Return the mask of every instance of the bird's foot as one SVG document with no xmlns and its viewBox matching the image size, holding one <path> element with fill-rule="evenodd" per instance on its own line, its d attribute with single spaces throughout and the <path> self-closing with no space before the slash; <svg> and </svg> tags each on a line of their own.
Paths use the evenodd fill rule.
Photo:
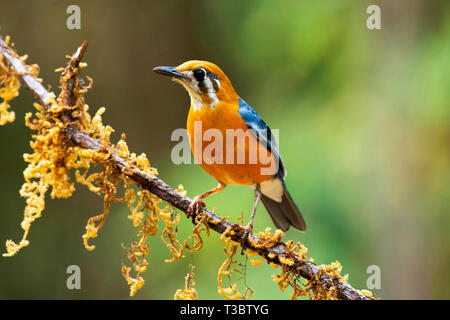
<svg viewBox="0 0 450 320">
<path fill-rule="evenodd" d="M 242 228 L 244 228 L 244 232 L 241 239 L 241 243 L 242 249 L 241 254 L 243 254 L 245 250 L 248 246 L 247 247 L 247 243 L 250 243 L 250 237 L 252 234 L 253 225 L 254 224 L 250 223 L 246 226 Z"/>
<path fill-rule="evenodd" d="M 188 218 L 192 218 L 194 223 L 195 215 L 200 212 L 199 211 L 200 207 L 204 207 L 206 206 L 201 197 L 200 196 L 196 196 L 191 203 L 188 208 L 188 213 L 187 211 Z"/>
</svg>

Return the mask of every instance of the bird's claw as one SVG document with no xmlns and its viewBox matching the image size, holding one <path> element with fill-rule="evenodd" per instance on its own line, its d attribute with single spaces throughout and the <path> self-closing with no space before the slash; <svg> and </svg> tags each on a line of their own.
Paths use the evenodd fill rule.
<svg viewBox="0 0 450 320">
<path fill-rule="evenodd" d="M 188 212 L 187 213 L 188 217 L 192 218 L 194 222 L 194 220 L 195 214 L 199 213 L 200 206 L 201 207 L 205 207 L 205 204 L 199 196 L 196 196 L 191 203 L 188 208 Z"/>
<path fill-rule="evenodd" d="M 250 236 L 252 235 L 252 231 L 253 227 L 251 224 L 248 225 L 242 228 L 244 228 L 244 232 L 241 239 L 242 249 L 241 254 L 243 254 L 245 249 L 246 249 L 247 245 L 245 244 L 250 243 Z"/>
</svg>

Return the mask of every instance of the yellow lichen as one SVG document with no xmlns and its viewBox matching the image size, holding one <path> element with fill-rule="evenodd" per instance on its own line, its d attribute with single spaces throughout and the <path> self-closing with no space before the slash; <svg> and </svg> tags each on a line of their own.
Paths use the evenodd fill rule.
<svg viewBox="0 0 450 320">
<path fill-rule="evenodd" d="M 165 206 L 167 207 L 161 209 L 159 214 L 161 218 L 165 225 L 165 227 L 161 235 L 162 240 L 170 250 L 172 254 L 172 258 L 168 259 L 165 259 L 165 262 L 168 263 L 181 259 L 183 256 L 183 245 L 178 241 L 176 237 L 177 233 L 177 226 L 180 220 L 180 214 L 175 214 L 173 210 L 170 205 Z"/>
<path fill-rule="evenodd" d="M 269 262 L 269 264 L 271 267 L 276 269 L 276 267 L 277 269 L 279 265 L 273 262 Z"/>
<path fill-rule="evenodd" d="M 130 274 L 131 269 L 130 267 L 126 267 L 126 266 L 122 264 L 122 274 L 127 281 L 128 285 L 130 285 L 130 296 L 134 296 L 138 290 L 142 288 L 144 284 L 144 279 L 140 276 L 139 276 L 135 278 L 130 277 L 129 272 Z"/>
<path fill-rule="evenodd" d="M 369 298 L 374 298 L 373 293 L 370 291 L 366 289 L 361 290 L 359 291 L 364 295 Z"/>
<path fill-rule="evenodd" d="M 0 121 L 0 125 L 3 125 L 9 122 L 13 122 L 15 119 L 15 115 L 14 111 L 9 111 L 10 107 L 11 107 L 9 103 L 10 101 L 19 95 L 20 82 L 16 74 L 10 69 L 5 61 L 4 57 L 0 55 Z M 26 66 L 28 72 L 32 75 L 37 77 L 40 68 L 36 65 Z M 21 57 L 15 56 L 19 59 L 24 63 L 27 59 L 27 55 Z M 8 45 L 10 40 L 8 35 L 5 40 L 6 45 Z M 12 51 L 11 54 L 16 55 Z"/>
<path fill-rule="evenodd" d="M 65 137 L 60 126 L 47 126 L 50 121 L 58 123 L 57 118 L 53 120 L 54 114 L 50 113 L 44 113 L 38 111 L 34 120 L 30 121 L 30 115 L 26 114 L 26 121 L 28 126 L 33 130 L 39 131 L 34 135 L 30 145 L 34 152 L 31 154 L 24 154 L 24 160 L 29 163 L 27 167 L 24 171 L 25 182 L 20 191 L 20 195 L 26 199 L 27 204 L 24 211 L 24 218 L 21 225 L 24 230 L 24 234 L 22 239 L 18 245 L 12 245 L 12 241 L 8 239 L 7 248 L 7 253 L 3 256 L 12 256 L 25 246 L 28 245 L 27 237 L 29 232 L 31 223 L 40 217 L 45 206 L 45 195 L 51 187 L 51 198 L 66 198 L 71 196 L 74 190 L 74 185 L 70 182 L 69 171 L 76 158 L 72 153 L 75 149 L 64 148 L 65 142 Z M 40 106 L 36 109 L 41 109 Z"/>
<path fill-rule="evenodd" d="M 221 239 L 229 248 L 225 247 L 224 251 L 227 257 L 219 269 L 217 278 L 218 284 L 218 292 L 224 297 L 229 300 L 246 299 L 250 299 L 253 295 L 253 290 L 246 285 L 245 295 L 240 293 L 236 283 L 232 283 L 231 277 L 235 269 L 231 268 L 232 261 L 239 245 L 237 242 L 231 240 L 228 235 L 234 234 L 233 225 L 231 225 L 222 233 Z M 224 287 L 223 279 L 225 275 L 230 283 L 229 287 Z M 244 278 L 245 276 L 245 270 L 244 272 Z"/>
<path fill-rule="evenodd" d="M 4 67 L 0 61 L 0 83 L 3 87 L 0 90 L 0 97 L 3 101 L 0 102 L 0 125 L 3 125 L 9 122 L 13 122 L 15 119 L 15 115 L 14 111 L 7 111 L 10 107 L 9 102 L 18 95 L 20 84 L 19 80 L 15 77 L 11 76 L 7 78 L 1 71 Z"/>
<path fill-rule="evenodd" d="M 229 226 L 222 234 L 220 238 L 221 241 L 226 244 L 232 246 L 236 246 L 241 245 L 237 242 L 232 240 L 229 235 L 234 235 L 236 231 L 232 230 L 233 226 Z"/>
<path fill-rule="evenodd" d="M 10 240 L 7 241 L 7 252 L 4 256 L 12 256 L 29 243 L 27 239 L 31 223 L 40 217 L 45 206 L 45 196 L 48 190 L 51 190 L 50 194 L 51 198 L 65 198 L 70 197 L 75 189 L 74 183 L 70 181 L 70 170 L 84 168 L 83 175 L 77 170 L 75 174 L 77 182 L 87 185 L 91 191 L 104 194 L 105 198 L 105 209 L 102 215 L 89 219 L 83 240 L 87 249 L 91 250 L 95 247 L 88 244 L 88 239 L 96 237 L 98 230 L 106 217 L 112 195 L 115 191 L 113 183 L 107 181 L 113 175 L 113 169 L 107 165 L 108 153 L 96 150 L 88 150 L 68 144 L 65 129 L 67 125 L 63 118 L 64 114 L 68 110 L 72 111 L 73 124 L 87 131 L 93 136 L 97 136 L 104 139 L 108 138 L 112 130 L 107 126 L 103 126 L 100 115 L 105 109 L 100 109 L 92 121 L 87 112 L 88 108 L 84 103 L 82 95 L 85 91 L 77 85 L 73 88 L 75 105 L 80 107 L 64 106 L 62 97 L 67 94 L 64 90 L 67 77 L 62 77 L 61 84 L 63 90 L 58 98 L 52 93 L 43 101 L 47 104 L 45 108 L 37 103 L 33 104 L 36 110 L 34 117 L 30 112 L 25 115 L 25 124 L 32 130 L 36 131 L 30 143 L 33 153 L 24 155 L 24 160 L 29 163 L 24 172 L 25 182 L 21 189 L 20 194 L 28 200 L 24 212 L 24 218 L 21 225 L 24 230 L 24 234 L 20 243 L 16 244 Z M 88 176 L 90 165 L 105 162 L 105 170 L 101 173 L 96 173 Z M 37 76 L 39 68 L 35 66 L 26 66 L 31 75 Z M 99 226 L 95 226 L 95 221 L 102 220 Z M 98 187 L 98 180 L 103 180 L 103 184 Z M 7 70 L 9 75 L 13 77 L 13 73 Z M 2 73 L 6 70 L 2 67 Z"/>
<path fill-rule="evenodd" d="M 203 239 L 201 235 L 202 230 L 208 237 L 210 234 L 208 223 L 210 220 L 207 215 L 203 212 L 200 213 L 195 216 L 195 225 L 192 231 L 192 235 L 188 236 L 188 237 L 184 242 L 184 247 L 191 252 L 196 252 L 201 250 L 203 246 Z M 183 188 L 180 184 L 178 191 L 184 192 Z M 191 244 L 188 243 L 191 242 Z"/>
<path fill-rule="evenodd" d="M 105 162 L 103 171 L 98 174 L 94 174 L 95 176 L 95 182 L 100 191 L 98 192 L 104 196 L 104 207 L 103 212 L 99 215 L 90 218 L 87 223 L 86 229 L 86 233 L 82 236 L 84 244 L 87 250 L 91 251 L 96 247 L 88 244 L 88 240 L 92 238 L 96 238 L 99 230 L 104 224 L 109 213 L 109 209 L 112 201 L 115 200 L 117 201 L 122 200 L 115 197 L 117 189 L 117 185 L 120 180 L 119 175 L 113 166 Z M 85 181 L 93 180 L 89 176 Z M 95 224 L 98 220 L 99 222 L 97 225 Z"/>
<path fill-rule="evenodd" d="M 269 247 L 273 247 L 275 244 L 280 243 L 281 239 L 282 239 L 283 233 L 282 231 L 278 229 L 272 234 L 270 233 L 271 229 L 270 227 L 267 227 L 264 232 L 260 232 L 254 235 L 259 239 L 256 243 L 252 237 L 249 238 L 253 246 L 257 248 Z"/>
<path fill-rule="evenodd" d="M 291 266 L 295 263 L 294 262 L 292 259 L 286 258 L 282 256 L 279 257 L 280 262 L 289 266 Z"/>
<path fill-rule="evenodd" d="M 139 228 L 137 235 L 139 237 L 139 241 L 134 241 L 129 248 L 125 248 L 127 251 L 127 259 L 133 264 L 133 268 L 136 273 L 134 277 L 130 277 L 130 269 L 123 264 L 122 269 L 122 273 L 130 287 L 130 295 L 134 295 L 142 286 L 144 284 L 141 274 L 147 270 L 148 262 L 146 258 L 149 253 L 149 246 L 148 237 L 155 235 L 158 229 L 157 223 L 159 219 L 154 204 L 154 196 L 146 190 L 142 190 L 138 191 L 137 195 L 139 198 L 136 205 L 136 195 L 129 182 L 125 179 L 125 186 L 126 190 L 124 196 L 121 200 L 126 202 L 132 214 L 127 217 L 133 221 L 133 226 Z"/>
<path fill-rule="evenodd" d="M 255 259 L 251 259 L 249 260 L 252 265 L 257 266 L 261 265 L 265 260 L 265 258 L 261 256 L 259 260 Z"/>
<path fill-rule="evenodd" d="M 88 240 L 92 238 L 96 238 L 98 230 L 93 221 L 89 220 L 85 228 L 86 230 L 86 232 L 82 237 L 85 248 L 89 251 L 91 251 L 95 249 L 95 245 L 90 245 L 88 244 Z"/>
<path fill-rule="evenodd" d="M 257 252 L 257 251 L 247 248 L 245 251 L 248 256 L 256 256 L 260 254 Z"/>
<path fill-rule="evenodd" d="M 223 277 L 226 276 L 230 278 L 233 272 L 233 269 L 230 270 L 230 266 L 234 255 L 236 253 L 237 245 L 231 245 L 229 250 L 224 250 L 227 256 L 226 260 L 224 261 L 219 269 L 218 276 L 218 292 L 224 297 L 229 300 L 235 300 L 244 298 L 240 293 L 238 289 L 236 284 L 232 284 L 228 287 L 223 287 Z"/>
<path fill-rule="evenodd" d="M 197 292 L 195 288 L 195 283 L 194 279 L 195 273 L 193 273 L 193 271 L 195 267 L 191 265 L 191 272 L 188 273 L 185 278 L 185 287 L 186 288 L 177 290 L 174 296 L 174 300 L 198 300 L 198 296 Z"/>
</svg>

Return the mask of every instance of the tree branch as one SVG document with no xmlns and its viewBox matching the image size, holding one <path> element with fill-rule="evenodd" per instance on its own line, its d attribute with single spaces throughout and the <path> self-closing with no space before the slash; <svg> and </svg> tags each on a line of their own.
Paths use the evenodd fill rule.
<svg viewBox="0 0 450 320">
<path fill-rule="evenodd" d="M 286 249 L 286 244 L 281 242 L 277 243 L 271 247 L 260 247 L 255 245 L 260 239 L 254 235 L 249 235 L 253 240 L 243 239 L 244 228 L 237 224 L 233 224 L 215 213 L 201 206 L 200 212 L 191 215 L 193 223 L 195 223 L 195 217 L 202 212 L 207 216 L 207 223 L 210 229 L 222 234 L 231 227 L 234 232 L 226 235 L 232 240 L 251 250 L 255 251 L 268 261 L 286 267 L 282 260 L 287 258 L 294 262 L 288 269 L 299 276 L 312 281 L 319 281 L 322 286 L 327 289 L 334 287 L 338 298 L 346 300 L 370 300 L 367 296 L 355 289 L 346 282 L 341 282 L 336 278 L 320 272 L 320 268 L 315 264 L 309 261 L 305 261 L 298 255 Z M 188 215 L 188 208 L 192 200 L 181 194 L 154 175 L 141 173 L 136 167 L 132 166 L 123 158 L 112 152 L 111 160 L 118 170 L 133 180 L 139 185 Z M 40 105 L 47 109 L 51 107 L 49 100 L 52 96 L 35 77 L 29 74 L 26 67 L 13 50 L 0 38 L 0 51 L 7 63 L 16 71 L 16 75 L 27 89 L 31 91 Z M 96 139 L 81 131 L 78 127 L 69 124 L 65 130 L 72 143 L 83 148 L 106 152 L 110 152 L 109 148 Z M 78 49 L 69 62 L 69 66 L 76 76 L 67 81 L 71 93 L 77 80 L 79 64 L 88 44 L 84 42 Z M 63 96 L 63 103 L 67 106 L 73 106 L 72 95 Z"/>
</svg>

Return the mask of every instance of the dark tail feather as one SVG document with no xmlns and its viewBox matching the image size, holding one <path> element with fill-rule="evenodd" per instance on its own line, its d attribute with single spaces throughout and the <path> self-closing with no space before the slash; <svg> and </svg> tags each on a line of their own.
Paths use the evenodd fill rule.
<svg viewBox="0 0 450 320">
<path fill-rule="evenodd" d="M 279 228 L 284 231 L 288 230 L 290 226 L 291 226 L 302 231 L 306 230 L 306 224 L 304 220 L 300 211 L 292 199 L 289 193 L 285 187 L 284 192 L 282 199 L 282 202 L 277 202 L 262 194 L 261 199 L 263 203 L 270 215 L 277 228 Z"/>
</svg>

